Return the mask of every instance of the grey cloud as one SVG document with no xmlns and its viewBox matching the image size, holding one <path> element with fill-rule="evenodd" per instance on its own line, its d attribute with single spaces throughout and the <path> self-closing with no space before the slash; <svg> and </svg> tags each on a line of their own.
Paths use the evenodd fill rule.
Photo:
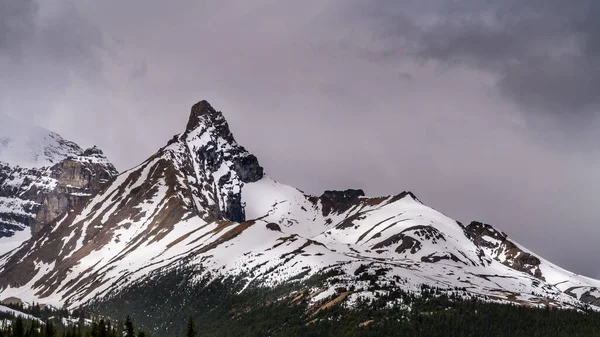
<svg viewBox="0 0 600 337">
<path fill-rule="evenodd" d="M 560 151 L 540 139 L 554 138 L 554 129 L 533 130 L 525 107 L 542 104 L 528 102 L 536 95 L 553 102 L 560 91 L 576 97 L 582 93 L 557 86 L 552 93 L 543 89 L 549 82 L 542 73 L 558 62 L 547 58 L 548 65 L 536 62 L 536 57 L 550 51 L 557 36 L 566 38 L 576 31 L 585 44 L 577 45 L 571 57 L 590 59 L 596 49 L 590 27 L 575 5 L 558 24 L 544 23 L 544 16 L 555 21 L 557 1 L 547 12 L 519 14 L 519 1 L 500 6 L 496 2 L 466 1 L 461 2 L 309 0 L 301 2 L 222 0 L 172 2 L 131 0 L 71 3 L 65 0 L 52 2 L 53 10 L 45 13 L 43 6 L 34 14 L 33 32 L 11 41 L 23 47 L 19 62 L 3 60 L 1 71 L 9 71 L 11 81 L 0 81 L 1 109 L 28 116 L 84 146 L 99 145 L 121 170 L 139 164 L 184 128 L 192 104 L 204 98 L 223 111 L 238 141 L 258 156 L 270 177 L 314 194 L 333 188 L 364 188 L 369 195 L 393 194 L 412 189 L 424 202 L 462 221 L 479 220 L 493 223 L 526 246 L 565 267 L 595 277 L 598 234 L 595 195 L 600 183 L 600 163 L 597 150 L 583 147 L 580 137 L 555 140 L 570 151 Z M 555 68 L 558 78 L 579 72 L 586 77 L 574 78 L 573 89 L 592 74 L 570 59 L 560 61 L 574 68 Z M 520 81 L 528 82 L 530 96 L 518 98 Z M 597 144 L 598 136 L 589 132 L 589 144 Z M 535 65 L 524 73 L 525 60 Z M 556 240 L 568 249 L 554 249 Z M 543 26 L 553 31 L 544 37 Z M 575 111 L 584 109 L 573 102 Z"/>
<path fill-rule="evenodd" d="M 0 71 L 2 75 L 0 86 L 0 101 L 6 113 L 29 119 L 42 119 L 61 103 L 62 97 L 74 81 L 81 81 L 101 83 L 102 53 L 102 35 L 85 21 L 77 4 L 69 1 L 41 2 L 30 0 L 3 0 L 0 5 Z"/>
<path fill-rule="evenodd" d="M 34 18 L 37 11 L 37 4 L 32 0 L 14 1 L 8 0 L 0 2 L 0 55 L 8 55 L 14 58 L 19 52 L 19 48 L 22 40 L 27 38 L 32 34 L 33 30 Z"/>
<path fill-rule="evenodd" d="M 600 96 L 597 89 L 600 82 L 600 23 L 597 19 L 600 15 L 600 3 L 594 0 L 560 1 L 547 1 L 530 0 L 496 2 L 478 1 L 440 2 L 438 6 L 416 15 L 407 15 L 405 11 L 398 12 L 382 10 L 373 13 L 386 19 L 379 26 L 379 34 L 383 37 L 396 37 L 396 49 L 389 45 L 382 55 L 401 57 L 411 54 L 421 58 L 435 60 L 454 65 L 465 65 L 492 72 L 498 76 L 498 85 L 501 91 L 516 102 L 531 111 L 543 112 L 587 121 L 591 117 L 595 118 L 600 110 Z M 398 7 L 397 3 L 384 1 L 383 8 Z M 432 13 L 437 15 L 435 20 L 428 20 Z"/>
</svg>

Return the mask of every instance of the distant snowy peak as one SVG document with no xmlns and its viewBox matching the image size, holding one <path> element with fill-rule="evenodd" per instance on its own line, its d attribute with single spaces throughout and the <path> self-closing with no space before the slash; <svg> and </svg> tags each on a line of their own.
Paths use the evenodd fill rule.
<svg viewBox="0 0 600 337">
<path fill-rule="evenodd" d="M 56 133 L 37 126 L 32 126 L 5 115 L 0 115 L 0 255 L 17 247 L 24 241 L 60 214 L 76 205 L 101 188 L 101 186 L 117 175 L 117 171 L 99 148 L 95 147 L 84 150 L 76 144 L 66 140 Z"/>
<path fill-rule="evenodd" d="M 38 168 L 51 166 L 69 157 L 76 157 L 84 155 L 85 151 L 73 142 L 66 140 L 56 133 L 41 127 L 31 125 L 0 113 L 0 162 L 16 166 L 27 168 Z"/>
</svg>

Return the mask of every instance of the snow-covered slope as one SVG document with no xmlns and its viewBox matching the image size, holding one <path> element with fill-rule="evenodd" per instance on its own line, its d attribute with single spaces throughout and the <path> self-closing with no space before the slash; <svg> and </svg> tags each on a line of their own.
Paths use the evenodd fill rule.
<svg viewBox="0 0 600 337">
<path fill-rule="evenodd" d="M 57 134 L 39 127 L 31 126 L 0 114 L 0 256 L 17 247 L 34 233 L 61 213 L 81 202 L 118 173 L 97 146 L 83 151 L 76 143 L 65 140 Z"/>
<path fill-rule="evenodd" d="M 33 316 L 10 308 L 2 305 L 0 305 L 0 313 L 5 313 L 9 315 L 11 315 L 15 317 L 21 317 L 25 319 L 35 320 L 40 321 L 39 319 Z M 11 322 L 7 322 L 5 323 L 9 323 Z"/>
<path fill-rule="evenodd" d="M 485 299 L 527 305 L 548 305 L 558 307 L 582 307 L 584 302 L 598 305 L 600 282 L 572 274 L 534 255 L 491 226 L 475 222 L 466 226 L 423 204 L 410 191 L 387 197 L 369 198 L 360 190 L 327 191 L 319 197 L 308 195 L 292 187 L 276 182 L 265 175 L 257 159 L 235 141 L 222 114 L 203 101 L 194 105 L 186 131 L 176 136 L 163 148 L 140 165 L 118 176 L 88 200 L 60 216 L 37 233 L 20 248 L 0 258 L 0 298 L 15 297 L 23 300 L 75 307 L 93 300 L 118 296 L 126 287 L 149 278 L 159 278 L 169 271 L 184 267 L 194 271 L 195 280 L 235 278 L 245 286 L 271 286 L 304 280 L 316 274 L 333 275 L 321 285 L 321 293 L 312 300 L 317 301 L 335 293 L 340 288 L 353 289 L 347 299 L 350 306 L 358 297 L 372 297 L 375 291 L 398 288 L 418 291 L 423 284 L 450 290 L 456 289 Z"/>
</svg>

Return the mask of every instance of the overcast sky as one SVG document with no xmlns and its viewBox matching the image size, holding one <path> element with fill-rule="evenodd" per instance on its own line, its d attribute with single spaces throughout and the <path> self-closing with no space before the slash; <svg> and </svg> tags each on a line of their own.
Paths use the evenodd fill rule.
<svg viewBox="0 0 600 337">
<path fill-rule="evenodd" d="M 386 0 L 308 0 L 304 1 L 246 0 L 163 1 L 149 0 L 76 0 L 70 1 L 0 0 L 0 111 L 44 126 L 85 147 L 98 144 L 121 171 L 142 162 L 184 128 L 192 104 L 205 98 L 225 114 L 238 141 L 258 156 L 270 177 L 316 195 L 327 189 L 363 188 L 369 195 L 388 195 L 410 190 L 427 204 L 463 222 L 478 220 L 493 224 L 529 248 L 565 268 L 600 279 L 600 213 L 597 192 L 600 188 L 600 1 L 594 0 L 472 0 L 450 1 Z"/>
</svg>

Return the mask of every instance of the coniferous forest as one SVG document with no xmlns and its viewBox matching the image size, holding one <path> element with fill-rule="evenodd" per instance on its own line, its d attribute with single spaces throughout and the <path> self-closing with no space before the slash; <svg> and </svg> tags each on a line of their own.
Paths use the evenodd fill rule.
<svg viewBox="0 0 600 337">
<path fill-rule="evenodd" d="M 314 315 L 307 313 L 302 305 L 291 306 L 282 303 L 259 306 L 242 314 L 232 314 L 230 310 L 215 310 L 211 312 L 198 312 L 195 316 L 182 317 L 176 322 L 179 326 L 178 333 L 170 335 L 157 335 L 149 333 L 130 316 L 120 320 L 91 316 L 82 312 L 73 312 L 63 317 L 66 311 L 45 310 L 46 319 L 19 318 L 3 312 L 0 316 L 0 337 L 157 337 L 246 336 L 529 336 L 600 336 L 600 314 L 595 312 L 550 309 L 486 303 L 476 300 L 463 301 L 442 296 L 429 296 L 429 292 L 422 297 L 408 297 L 413 302 L 411 311 L 378 307 L 384 300 L 363 304 L 355 311 L 336 306 Z M 73 314 L 81 316 L 73 319 Z"/>
<path fill-rule="evenodd" d="M 451 292 L 424 286 L 418 294 L 391 288 L 372 299 L 358 300 L 352 310 L 340 303 L 318 310 L 306 295 L 305 290 L 323 283 L 323 278 L 312 278 L 305 282 L 272 288 L 250 288 L 238 293 L 239 285 L 230 279 L 207 283 L 199 282 L 194 286 L 172 287 L 168 285 L 189 282 L 193 271 L 177 270 L 156 279 L 132 286 L 118 297 L 100 300 L 76 311 L 60 310 L 34 305 L 27 307 L 17 305 L 12 308 L 27 314 L 29 318 L 15 317 L 8 313 L 0 313 L 0 337 L 184 337 L 221 336 L 409 336 L 528 336 L 600 336 L 600 314 L 585 307 L 574 310 L 555 309 L 548 307 L 537 308 L 485 302 L 477 298 L 465 296 L 461 289 Z M 340 292 L 351 292 L 353 289 L 339 289 Z M 323 301 L 327 302 L 334 298 L 336 294 Z M 402 305 L 390 305 L 393 301 Z"/>
</svg>

